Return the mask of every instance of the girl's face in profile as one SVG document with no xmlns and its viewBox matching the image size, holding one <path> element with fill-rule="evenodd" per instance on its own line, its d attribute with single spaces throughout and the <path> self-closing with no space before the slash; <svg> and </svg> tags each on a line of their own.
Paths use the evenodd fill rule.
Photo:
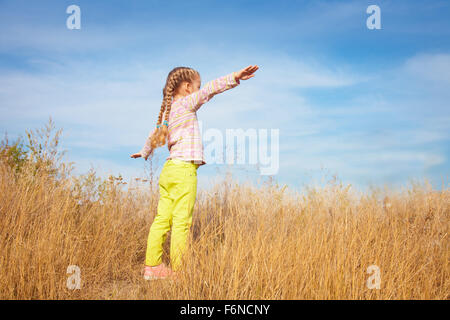
<svg viewBox="0 0 450 320">
<path fill-rule="evenodd" d="M 201 85 L 201 80 L 199 76 L 198 76 L 192 80 L 190 81 L 192 82 L 185 81 L 184 80 L 178 89 L 177 88 L 177 93 L 174 97 L 174 99 L 176 99 L 180 96 L 185 96 L 193 93 L 199 90 Z"/>
<path fill-rule="evenodd" d="M 198 76 L 192 81 L 193 91 L 191 92 L 195 92 L 199 90 L 201 85 L 201 80 L 199 76 Z"/>
</svg>

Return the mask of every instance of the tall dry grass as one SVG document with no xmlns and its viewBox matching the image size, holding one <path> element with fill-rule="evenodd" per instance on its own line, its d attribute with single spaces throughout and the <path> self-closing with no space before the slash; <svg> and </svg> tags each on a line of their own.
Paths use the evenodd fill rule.
<svg viewBox="0 0 450 320">
<path fill-rule="evenodd" d="M 163 280 L 149 282 L 142 279 L 141 270 L 143 265 L 148 231 L 156 211 L 158 190 L 147 183 L 143 189 L 130 181 L 126 191 L 121 177 L 102 180 L 93 171 L 81 176 L 72 176 L 70 166 L 57 160 L 57 144 L 58 136 L 40 152 L 26 154 L 19 168 L 13 165 L 4 143 L 0 171 L 0 298 L 5 299 L 449 299 L 449 190 L 435 191 L 427 184 L 414 184 L 400 192 L 376 189 L 365 195 L 335 180 L 322 187 L 310 187 L 300 194 L 274 183 L 265 183 L 255 186 L 249 183 L 238 183 L 229 176 L 207 190 L 198 191 L 190 242 L 185 258 L 185 268 L 178 282 Z M 68 265 L 77 265 L 81 271 L 81 289 L 73 290 L 67 289 Z M 369 289 L 367 267 L 377 265 L 380 271 L 380 289 Z M 163 259 L 168 263 L 169 235 Z M 39 138 L 28 143 L 32 147 L 40 144 Z M 51 136 L 41 133 L 41 139 L 48 140 Z"/>
</svg>

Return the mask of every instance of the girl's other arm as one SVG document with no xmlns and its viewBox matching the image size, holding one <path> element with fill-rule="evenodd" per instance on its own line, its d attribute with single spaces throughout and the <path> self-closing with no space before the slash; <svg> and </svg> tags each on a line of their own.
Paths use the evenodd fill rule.
<svg viewBox="0 0 450 320">
<path fill-rule="evenodd" d="M 148 136 L 143 147 L 142 148 L 139 152 L 143 158 L 145 158 L 146 161 L 148 157 L 153 151 L 153 150 L 151 146 L 151 138 L 154 133 L 155 133 L 156 129 L 155 127 L 153 130 Z"/>
<path fill-rule="evenodd" d="M 237 72 L 233 72 L 229 74 L 216 79 L 211 81 L 207 83 L 199 90 L 189 95 L 184 98 L 188 103 L 191 111 L 197 111 L 203 104 L 211 99 L 215 95 L 223 92 L 227 90 L 235 87 L 240 84 Z"/>
</svg>

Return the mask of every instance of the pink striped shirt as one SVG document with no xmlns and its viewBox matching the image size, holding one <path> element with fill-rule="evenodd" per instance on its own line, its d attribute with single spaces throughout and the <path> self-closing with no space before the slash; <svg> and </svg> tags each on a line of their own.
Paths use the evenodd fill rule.
<svg viewBox="0 0 450 320">
<path fill-rule="evenodd" d="M 206 164 L 204 157 L 202 139 L 200 133 L 196 112 L 204 103 L 208 101 L 215 95 L 235 87 L 241 83 L 235 77 L 237 73 L 233 72 L 225 76 L 218 78 L 207 83 L 199 90 L 191 94 L 173 101 L 169 116 L 169 138 L 168 147 L 170 154 L 167 159 L 179 159 L 187 161 L 192 161 L 200 165 Z M 149 135 L 140 153 L 143 157 L 147 157 L 152 151 L 150 144 L 150 137 L 156 131 L 156 127 Z"/>
</svg>

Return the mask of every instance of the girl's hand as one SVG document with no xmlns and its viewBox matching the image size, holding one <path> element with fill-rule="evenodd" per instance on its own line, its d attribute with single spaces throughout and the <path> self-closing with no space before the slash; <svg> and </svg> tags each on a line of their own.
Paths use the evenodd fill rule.
<svg viewBox="0 0 450 320">
<path fill-rule="evenodd" d="M 141 153 L 136 153 L 132 155 L 131 154 L 131 158 L 137 158 L 142 157 Z M 144 157 L 145 160 L 147 160 L 149 156 L 153 154 L 153 150 L 148 156 Z"/>
<path fill-rule="evenodd" d="M 236 80 L 247 80 L 253 77 L 254 77 L 254 75 L 253 73 L 257 71 L 260 68 L 256 65 L 251 65 L 237 72 L 236 73 L 236 77 L 235 75 Z"/>
</svg>

